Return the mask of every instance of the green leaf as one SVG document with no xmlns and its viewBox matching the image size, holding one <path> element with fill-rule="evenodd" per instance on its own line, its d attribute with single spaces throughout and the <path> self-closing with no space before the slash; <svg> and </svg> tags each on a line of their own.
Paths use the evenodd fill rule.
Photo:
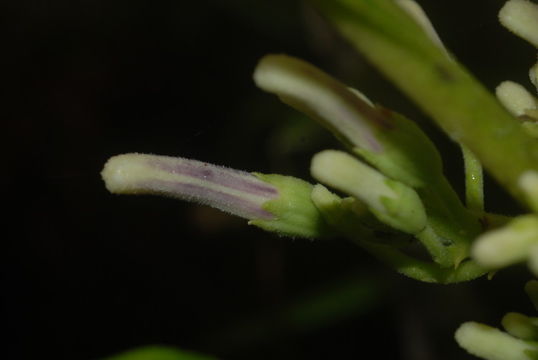
<svg viewBox="0 0 538 360">
<path fill-rule="evenodd" d="M 187 351 L 175 349 L 170 347 L 162 346 L 147 346 L 128 351 L 109 357 L 102 359 L 105 360 L 215 360 L 215 358 Z"/>
</svg>

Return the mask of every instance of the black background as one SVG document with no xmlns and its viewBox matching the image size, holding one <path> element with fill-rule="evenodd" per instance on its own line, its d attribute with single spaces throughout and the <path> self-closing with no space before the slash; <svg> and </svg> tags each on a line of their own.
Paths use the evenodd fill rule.
<svg viewBox="0 0 538 360">
<path fill-rule="evenodd" d="M 377 359 L 465 359 L 467 355 L 453 342 L 453 332 L 463 321 L 474 320 L 496 325 L 506 311 L 533 312 L 521 289 L 530 275 L 523 267 L 500 272 L 494 279 L 449 286 L 425 285 L 398 275 L 344 240 L 314 241 L 282 239 L 211 210 L 165 198 L 112 196 L 105 189 L 98 173 L 109 156 L 132 151 L 189 157 L 251 171 L 280 172 L 309 179 L 308 159 L 318 150 L 339 145 L 323 131 L 255 87 L 250 77 L 258 59 L 266 53 L 286 53 L 304 58 L 360 89 L 376 100 L 417 120 L 429 131 L 445 155 L 447 175 L 461 192 L 462 176 L 458 150 L 410 103 L 300 2 L 287 0 L 127 1 L 20 0 L 3 3 L 4 38 L 2 47 L 3 139 L 5 229 L 1 280 L 2 321 L 5 333 L 2 359 L 95 359 L 144 344 L 166 344 L 230 359 L 305 359 L 358 358 L 375 354 Z M 535 57 L 534 48 L 503 30 L 495 18 L 503 0 L 445 1 L 421 1 L 448 47 L 489 88 L 508 78 L 530 85 L 525 76 Z M 353 308 L 314 323 L 293 323 L 290 309 L 304 309 L 317 296 L 330 294 L 351 284 L 365 293 Z M 488 207 L 491 211 L 517 212 L 517 208 L 491 181 L 487 181 Z"/>
</svg>

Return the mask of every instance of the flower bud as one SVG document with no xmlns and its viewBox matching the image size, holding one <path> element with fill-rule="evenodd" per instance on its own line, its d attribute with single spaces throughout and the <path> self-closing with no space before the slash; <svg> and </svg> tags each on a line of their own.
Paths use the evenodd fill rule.
<svg viewBox="0 0 538 360">
<path fill-rule="evenodd" d="M 534 170 L 528 170 L 521 174 L 517 183 L 518 186 L 525 196 L 526 198 L 525 200 L 534 211 L 538 211 L 538 172 Z"/>
<path fill-rule="evenodd" d="M 352 90 L 316 67 L 300 59 L 285 55 L 267 55 L 261 59 L 254 72 L 254 80 L 258 87 L 268 92 L 276 94 L 282 101 L 318 121 L 332 132 L 337 138 L 350 147 L 363 147 L 375 152 L 382 151 L 382 146 L 373 134 L 373 128 L 386 126 L 383 116 L 364 100 L 364 95 L 357 95 L 357 90 Z"/>
<path fill-rule="evenodd" d="M 288 176 L 253 174 L 189 159 L 133 153 L 115 156 L 108 160 L 101 174 L 108 190 L 117 194 L 156 194 L 207 205 L 240 217 L 248 219 L 250 224 L 284 235 L 312 238 L 327 235 L 330 231 L 309 197 L 313 186 L 301 180 Z"/>
<path fill-rule="evenodd" d="M 537 105 L 537 102 L 534 96 L 529 93 L 522 85 L 511 81 L 504 81 L 496 87 L 496 95 L 501 103 L 512 115 L 517 116 L 525 115 L 527 110 L 536 109 Z"/>
<path fill-rule="evenodd" d="M 536 318 L 531 318 L 525 315 L 519 313 L 511 312 L 506 314 L 503 318 L 501 322 L 506 331 L 511 335 L 523 340 L 538 340 L 538 330 Z"/>
<path fill-rule="evenodd" d="M 392 180 L 347 153 L 333 150 L 327 150 L 315 155 L 311 164 L 311 172 L 314 178 L 334 188 L 357 198 L 365 203 L 373 214 L 382 222 L 394 228 L 407 233 L 415 234 L 423 230 L 426 225 L 426 214 L 422 203 L 416 192 L 411 188 L 397 181 Z"/>
<path fill-rule="evenodd" d="M 516 218 L 503 227 L 498 229 L 487 232 L 476 239 L 471 251 L 472 257 L 481 265 L 487 268 L 499 268 L 514 264 L 526 260 L 529 254 L 529 250 L 533 245 L 538 244 L 538 218 L 534 215 L 524 215 Z"/>
<path fill-rule="evenodd" d="M 268 55 L 261 60 L 254 73 L 254 79 L 257 85 L 264 90 L 276 94 L 284 102 L 318 121 L 329 130 L 352 151 L 364 158 L 386 175 L 409 186 L 420 187 L 437 181 L 442 175 L 441 159 L 434 145 L 416 124 L 400 115 L 383 108 L 374 106 L 362 93 L 348 87 L 312 65 L 299 59 L 284 55 Z"/>
<path fill-rule="evenodd" d="M 532 44 L 536 47 L 538 47 L 538 5 L 526 0 L 509 0 L 499 12 L 499 17 L 501 24 L 519 36 Z"/>
<path fill-rule="evenodd" d="M 471 354 L 483 359 L 492 360 L 504 360 L 511 359 L 530 360 L 535 359 L 538 354 L 538 347 L 536 343 L 524 341 L 511 336 L 495 328 L 474 322 L 468 322 L 461 325 L 455 333 L 455 338 L 459 345 Z"/>
</svg>

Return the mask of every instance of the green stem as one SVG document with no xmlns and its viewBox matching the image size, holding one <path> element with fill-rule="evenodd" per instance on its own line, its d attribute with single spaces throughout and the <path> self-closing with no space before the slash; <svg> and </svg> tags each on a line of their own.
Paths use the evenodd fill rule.
<svg viewBox="0 0 538 360">
<path fill-rule="evenodd" d="M 485 274 L 487 271 L 479 266 L 473 261 L 469 260 L 462 263 L 456 268 L 443 268 L 436 264 L 418 260 L 401 252 L 393 247 L 365 240 L 358 239 L 350 236 L 351 240 L 369 252 L 380 260 L 392 267 L 400 273 L 411 278 L 424 282 L 446 284 L 467 281 L 477 278 Z"/>
<path fill-rule="evenodd" d="M 449 252 L 448 246 L 444 244 L 442 240 L 436 233 L 432 227 L 429 224 L 424 230 L 415 236 L 426 249 L 434 261 L 442 267 L 445 268 L 455 265 L 455 260 Z"/>
<path fill-rule="evenodd" d="M 429 232 L 424 231 L 417 237 L 429 251 L 435 261 L 443 267 L 452 266 L 457 267 L 463 260 L 469 256 L 470 246 L 472 241 L 481 231 L 481 227 L 476 216 L 465 208 L 460 199 L 444 176 L 440 176 L 427 187 L 416 189 L 425 206 L 428 219 L 428 224 Z"/>
<path fill-rule="evenodd" d="M 483 179 L 483 172 L 481 164 L 479 160 L 466 146 L 462 145 L 461 147 L 464 161 L 465 177 L 466 204 L 469 210 L 478 213 L 484 212 L 484 202 Z"/>
</svg>

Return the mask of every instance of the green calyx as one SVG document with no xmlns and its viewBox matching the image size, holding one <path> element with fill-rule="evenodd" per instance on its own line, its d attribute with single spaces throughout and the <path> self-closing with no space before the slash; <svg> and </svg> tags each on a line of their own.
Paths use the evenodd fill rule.
<svg viewBox="0 0 538 360">
<path fill-rule="evenodd" d="M 276 187 L 279 193 L 278 197 L 272 200 L 265 202 L 262 206 L 263 209 L 274 215 L 273 219 L 266 220 L 260 219 L 249 220 L 249 224 L 257 226 L 267 231 L 274 232 L 280 235 L 294 237 L 310 238 L 311 239 L 330 236 L 336 234 L 323 218 L 321 214 L 314 204 L 311 199 L 311 194 L 314 186 L 306 181 L 294 177 L 275 174 L 267 174 L 253 173 L 259 179 Z"/>
</svg>

